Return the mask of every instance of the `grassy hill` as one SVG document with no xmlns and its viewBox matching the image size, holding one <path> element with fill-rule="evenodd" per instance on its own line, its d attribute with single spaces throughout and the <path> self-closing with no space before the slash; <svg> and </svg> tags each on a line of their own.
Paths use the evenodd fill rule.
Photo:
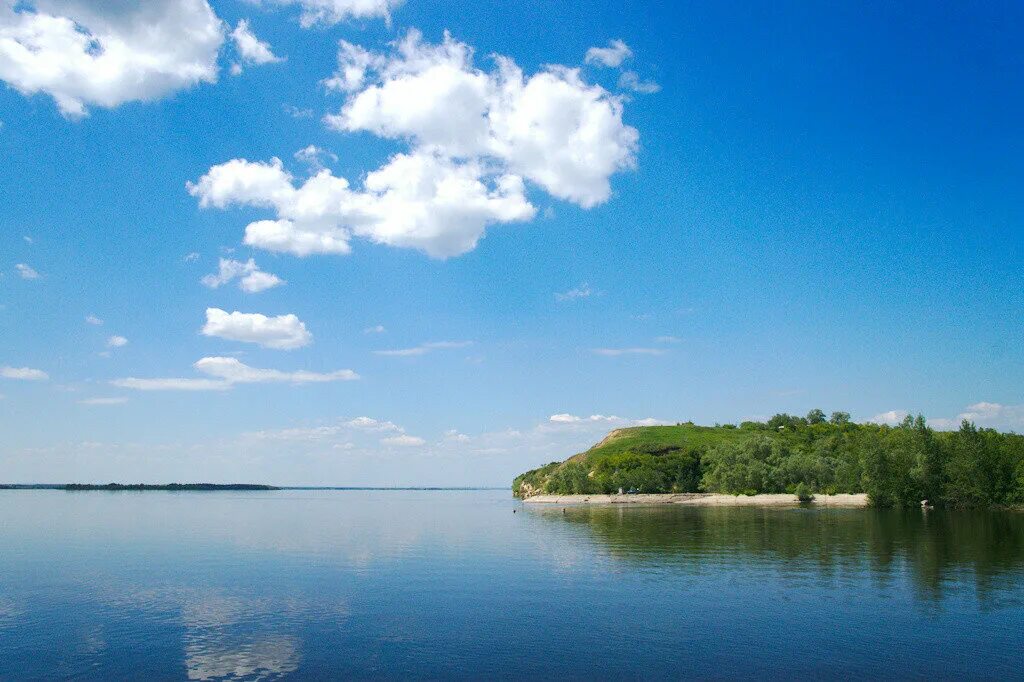
<svg viewBox="0 0 1024 682">
<path fill-rule="evenodd" d="M 699 426 L 691 423 L 617 429 L 587 451 L 522 474 L 513 481 L 513 494 L 523 498 L 538 494 L 581 494 L 614 493 L 621 489 L 647 493 L 708 491 L 738 494 L 773 493 L 868 493 L 875 505 L 918 505 L 922 499 L 954 506 L 1024 505 L 1024 436 L 1005 434 L 965 423 L 958 432 L 934 432 L 921 417 L 909 418 L 897 427 L 852 423 L 846 413 L 837 412 L 829 419 L 818 409 L 803 417 L 780 414 L 765 422 L 745 422 L 740 425 Z"/>
</svg>

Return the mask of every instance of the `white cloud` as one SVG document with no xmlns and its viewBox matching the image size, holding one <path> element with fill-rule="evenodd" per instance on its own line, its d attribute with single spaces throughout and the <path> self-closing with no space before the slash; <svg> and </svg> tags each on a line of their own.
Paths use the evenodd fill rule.
<svg viewBox="0 0 1024 682">
<path fill-rule="evenodd" d="M 390 421 L 379 420 L 365 416 L 361 416 L 346 422 L 346 426 L 357 429 L 373 431 L 394 431 L 401 432 L 405 431 L 401 427 Z"/>
<path fill-rule="evenodd" d="M 401 4 L 403 0 L 251 0 L 257 3 L 268 5 L 300 6 L 300 23 L 305 29 L 318 24 L 332 25 L 348 19 L 365 19 L 380 18 L 390 22 L 391 12 Z"/>
<path fill-rule="evenodd" d="M 958 415 L 957 421 L 966 420 L 974 422 L 982 426 L 992 426 L 999 425 L 1013 427 L 1018 427 L 1024 425 L 1024 405 L 1008 405 L 992 402 L 980 402 L 968 406 L 965 411 Z"/>
<path fill-rule="evenodd" d="M 127 403 L 129 399 L 122 397 L 103 397 L 99 398 L 91 398 L 78 401 L 79 404 L 90 406 L 106 406 L 121 405 Z"/>
<path fill-rule="evenodd" d="M 37 271 L 28 265 L 23 263 L 17 263 L 15 268 L 22 279 L 31 280 L 39 279 L 41 276 Z"/>
<path fill-rule="evenodd" d="M 206 0 L 152 0 L 148 2 L 93 2 L 86 0 L 35 0 L 31 3 L 0 1 L 0 78 L 26 96 L 41 92 L 52 96 L 63 115 L 77 119 L 87 114 L 87 104 L 110 108 L 129 101 L 151 101 L 202 82 L 217 81 L 217 57 L 224 38 L 224 27 Z"/>
<path fill-rule="evenodd" d="M 0 369 L 0 377 L 17 380 L 40 381 L 44 381 L 49 379 L 48 374 L 41 370 L 25 367 L 20 368 L 7 366 L 2 366 Z"/>
<path fill-rule="evenodd" d="M 216 391 L 227 390 L 231 388 L 231 384 L 225 381 L 208 379 L 178 378 L 154 378 L 150 379 L 144 378 L 130 377 L 111 381 L 111 385 L 118 387 L 142 391 Z"/>
<path fill-rule="evenodd" d="M 677 344 L 682 343 L 683 340 L 681 338 L 674 336 L 667 335 L 665 336 L 661 336 L 655 337 L 654 342 L 661 344 Z"/>
<path fill-rule="evenodd" d="M 293 314 L 270 317 L 260 314 L 241 313 L 237 311 L 230 313 L 217 308 L 207 308 L 206 313 L 206 323 L 200 332 L 205 335 L 224 339 L 258 344 L 262 347 L 283 350 L 291 350 L 309 345 L 312 341 L 312 335 L 298 317 Z"/>
<path fill-rule="evenodd" d="M 319 373 L 302 370 L 287 372 L 271 369 L 260 369 L 251 367 L 242 363 L 237 358 L 223 357 L 205 357 L 196 362 L 193 366 L 201 372 L 234 383 L 289 383 L 298 384 L 356 380 L 360 378 L 354 371 L 347 369 L 326 373 Z"/>
<path fill-rule="evenodd" d="M 652 80 L 641 80 L 638 74 L 633 71 L 624 71 L 620 76 L 618 83 L 619 89 L 629 90 L 641 94 L 653 94 L 661 91 L 661 86 Z"/>
<path fill-rule="evenodd" d="M 425 445 L 425 440 L 422 438 L 405 434 L 394 436 L 381 439 L 380 443 L 387 446 L 410 447 L 419 447 Z"/>
<path fill-rule="evenodd" d="M 443 441 L 447 443 L 468 443 L 473 439 L 469 436 L 462 433 L 455 429 L 448 429 L 443 436 Z"/>
<path fill-rule="evenodd" d="M 365 83 L 369 70 L 380 68 L 384 62 L 383 57 L 344 40 L 340 40 L 337 58 L 338 70 L 329 78 L 323 81 L 324 86 L 329 89 L 344 92 L 352 92 L 361 88 Z"/>
<path fill-rule="evenodd" d="M 634 420 L 633 424 L 637 426 L 648 426 L 669 425 L 672 423 L 662 420 L 651 417 L 646 418 Z"/>
<path fill-rule="evenodd" d="M 881 424 L 892 426 L 896 426 L 902 422 L 908 414 L 908 412 L 903 410 L 892 410 L 875 415 L 869 421 L 870 423 Z"/>
<path fill-rule="evenodd" d="M 1001 429 L 1018 429 L 1024 426 L 1024 405 L 1008 405 L 992 402 L 983 401 L 969 405 L 954 418 L 939 417 L 927 419 L 928 425 L 937 430 L 954 430 L 959 428 L 962 421 L 966 420 L 974 423 L 980 427 L 987 427 Z M 876 415 L 867 421 L 871 423 L 886 424 L 893 426 L 900 424 L 909 413 L 905 410 L 891 410 Z"/>
<path fill-rule="evenodd" d="M 109 348 L 117 348 L 126 346 L 129 342 L 127 338 L 118 335 L 114 335 L 109 337 L 106 342 L 106 346 Z"/>
<path fill-rule="evenodd" d="M 31 245 L 35 242 L 31 236 L 26 235 L 22 238 L 27 244 Z M 2 122 L 0 122 L 0 127 L 2 127 Z"/>
<path fill-rule="evenodd" d="M 379 334 L 386 332 L 385 326 L 379 324 L 369 327 L 365 328 L 363 331 L 364 334 Z"/>
<path fill-rule="evenodd" d="M 569 290 L 565 292 L 556 292 L 555 295 L 556 300 L 562 302 L 575 300 L 589 297 L 594 293 L 588 284 L 584 283 L 578 287 Z"/>
<path fill-rule="evenodd" d="M 497 67 L 488 73 L 473 66 L 473 49 L 446 34 L 441 45 L 425 44 L 417 31 L 410 31 L 389 55 L 358 56 L 360 69 L 366 64 L 362 79 L 351 77 L 352 58 L 343 48 L 337 78 L 353 91 L 339 113 L 325 119 L 330 126 L 347 131 L 367 131 L 386 138 L 399 138 L 450 157 L 485 158 L 501 166 L 504 172 L 522 176 L 542 186 L 550 194 L 588 208 L 606 201 L 610 195 L 609 177 L 616 172 L 634 167 L 638 132 L 622 123 L 622 100 L 598 86 L 585 84 L 578 70 L 555 65 L 527 78 L 511 58 L 496 57 Z"/>
<path fill-rule="evenodd" d="M 664 349 L 657 348 L 635 347 L 629 348 L 598 348 L 592 349 L 593 353 L 598 355 L 607 356 L 640 355 L 661 355 L 665 353 Z"/>
<path fill-rule="evenodd" d="M 104 324 L 103 320 L 99 318 L 94 315 L 89 315 L 85 317 L 86 323 L 96 326 L 101 326 Z"/>
<path fill-rule="evenodd" d="M 325 373 L 312 372 L 304 370 L 290 371 L 256 368 L 246 365 L 236 358 L 226 357 L 203 357 L 192 366 L 199 372 L 213 378 L 165 378 L 143 379 L 132 377 L 111 382 L 114 386 L 146 391 L 171 390 L 197 391 L 212 390 L 226 390 L 237 384 L 287 383 L 295 385 L 359 380 L 359 375 L 352 370 L 346 369 Z"/>
<path fill-rule="evenodd" d="M 287 283 L 275 275 L 261 271 L 252 258 L 245 262 L 229 259 L 219 258 L 218 273 L 205 275 L 201 280 L 202 284 L 210 288 L 217 288 L 230 282 L 235 279 L 239 279 L 239 288 L 246 293 L 256 293 Z"/>
<path fill-rule="evenodd" d="M 608 47 L 592 47 L 587 50 L 585 57 L 585 62 L 589 64 L 596 64 L 612 68 L 619 67 L 624 61 L 632 56 L 632 52 L 625 42 L 620 39 L 614 39 L 609 41 Z"/>
<path fill-rule="evenodd" d="M 367 174 L 359 188 L 323 169 L 300 183 L 275 158 L 266 163 L 235 159 L 215 166 L 187 188 L 203 207 L 253 206 L 274 211 L 274 218 L 256 221 L 245 227 L 245 244 L 297 255 L 349 253 L 352 237 L 361 237 L 380 244 L 417 249 L 441 259 L 473 250 L 489 226 L 534 219 L 537 210 L 526 196 L 526 179 L 552 194 L 588 209 L 609 199 L 611 175 L 635 166 L 638 132 L 622 122 L 623 99 L 582 80 L 579 70 L 554 65 L 527 78 L 511 59 L 496 57 L 497 66 L 488 73 L 473 66 L 473 49 L 446 34 L 442 45 L 424 44 L 419 33 L 411 30 L 389 53 L 373 53 L 346 42 L 340 43 L 338 71 L 324 84 L 348 94 L 340 111 L 324 119 L 332 128 L 352 132 L 363 131 L 408 142 L 411 150 L 392 156 L 385 165 Z"/>
<path fill-rule="evenodd" d="M 312 109 L 304 108 L 299 108 L 293 105 L 285 103 L 286 104 L 282 104 L 282 110 L 290 116 L 297 119 L 304 119 L 311 118 L 315 115 Z"/>
<path fill-rule="evenodd" d="M 582 417 L 566 413 L 560 413 L 549 416 L 549 422 L 560 424 L 568 424 L 584 422 L 601 423 L 614 423 L 627 421 L 620 417 L 612 415 L 603 415 L 597 414 L 586 417 Z"/>
<path fill-rule="evenodd" d="M 190 252 L 183 257 L 183 261 L 189 263 L 197 261 L 200 257 L 200 254 L 197 252 Z"/>
<path fill-rule="evenodd" d="M 296 160 L 307 165 L 313 171 L 319 171 L 325 168 L 324 160 L 328 159 L 333 162 L 339 161 L 337 155 L 322 148 L 313 145 L 310 145 L 298 151 L 293 155 Z"/>
<path fill-rule="evenodd" d="M 232 205 L 247 205 L 274 209 L 278 219 L 255 221 L 246 227 L 244 242 L 250 246 L 302 256 L 314 254 L 348 254 L 352 236 L 359 236 L 380 244 L 418 249 L 440 259 L 473 250 L 489 224 L 532 219 L 536 209 L 525 199 L 522 179 L 515 175 L 488 178 L 481 165 L 475 162 L 459 163 L 421 150 L 408 155 L 396 154 L 385 166 L 366 175 L 362 190 L 351 190 L 348 181 L 325 168 L 297 186 L 276 157 L 267 163 L 236 159 L 214 167 L 195 183 L 188 183 L 189 192 L 200 199 L 200 206 L 223 208 Z"/>
<path fill-rule="evenodd" d="M 373 353 L 382 356 L 405 357 L 422 356 L 435 350 L 463 348 L 472 345 L 473 341 L 441 341 L 424 343 L 414 347 L 401 349 L 385 350 L 381 350 L 373 351 Z"/>
<path fill-rule="evenodd" d="M 275 55 L 268 43 L 260 40 L 253 34 L 246 19 L 241 19 L 234 30 L 230 34 L 240 58 L 244 63 L 258 65 L 281 62 L 285 60 Z"/>
</svg>

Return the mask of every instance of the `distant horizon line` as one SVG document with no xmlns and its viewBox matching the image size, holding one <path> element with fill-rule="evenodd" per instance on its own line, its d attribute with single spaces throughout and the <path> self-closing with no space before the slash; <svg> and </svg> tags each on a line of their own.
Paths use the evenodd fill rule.
<svg viewBox="0 0 1024 682">
<path fill-rule="evenodd" d="M 407 491 L 504 490 L 509 486 L 391 486 L 347 485 L 338 486 L 332 485 L 281 485 L 258 483 L 217 483 L 201 482 L 179 483 L 120 483 L 116 482 L 96 483 L 79 483 L 0 483 L 0 489 L 66 489 L 70 487 L 85 486 L 99 488 L 106 486 L 115 486 L 129 488 L 136 486 L 143 486 L 148 488 L 176 486 L 214 486 L 222 490 L 235 486 L 240 488 L 260 486 L 274 490 L 347 490 L 356 491 L 361 490 L 374 491 Z"/>
</svg>

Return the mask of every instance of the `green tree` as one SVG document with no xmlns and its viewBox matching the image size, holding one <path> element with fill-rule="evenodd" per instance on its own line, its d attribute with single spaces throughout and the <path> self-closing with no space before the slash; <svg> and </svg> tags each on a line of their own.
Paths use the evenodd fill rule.
<svg viewBox="0 0 1024 682">
<path fill-rule="evenodd" d="M 809 411 L 806 417 L 807 422 L 812 425 L 822 424 L 826 422 L 826 414 L 820 409 L 816 408 Z"/>
<path fill-rule="evenodd" d="M 835 411 L 830 415 L 830 423 L 837 426 L 842 426 L 850 423 L 850 416 L 849 412 Z"/>
</svg>

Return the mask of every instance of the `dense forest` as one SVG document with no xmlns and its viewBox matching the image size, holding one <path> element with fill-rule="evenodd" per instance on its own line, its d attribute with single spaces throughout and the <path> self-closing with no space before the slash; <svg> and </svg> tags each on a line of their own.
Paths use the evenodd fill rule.
<svg viewBox="0 0 1024 682">
<path fill-rule="evenodd" d="M 781 413 L 766 422 L 748 422 L 707 427 L 690 424 L 619 429 L 589 450 L 562 462 L 555 462 L 516 477 L 512 491 L 521 498 L 543 493 L 568 494 L 612 493 L 622 490 L 647 493 L 688 492 L 713 492 L 735 494 L 792 493 L 807 497 L 814 494 L 867 493 L 874 506 L 918 506 L 923 499 L 940 506 L 979 507 L 1024 505 L 1024 436 L 980 428 L 965 420 L 958 431 L 943 432 L 930 429 L 923 417 L 908 417 L 898 426 L 853 423 L 846 412 L 834 412 L 829 419 L 821 410 L 812 410 L 805 418 Z"/>
</svg>

